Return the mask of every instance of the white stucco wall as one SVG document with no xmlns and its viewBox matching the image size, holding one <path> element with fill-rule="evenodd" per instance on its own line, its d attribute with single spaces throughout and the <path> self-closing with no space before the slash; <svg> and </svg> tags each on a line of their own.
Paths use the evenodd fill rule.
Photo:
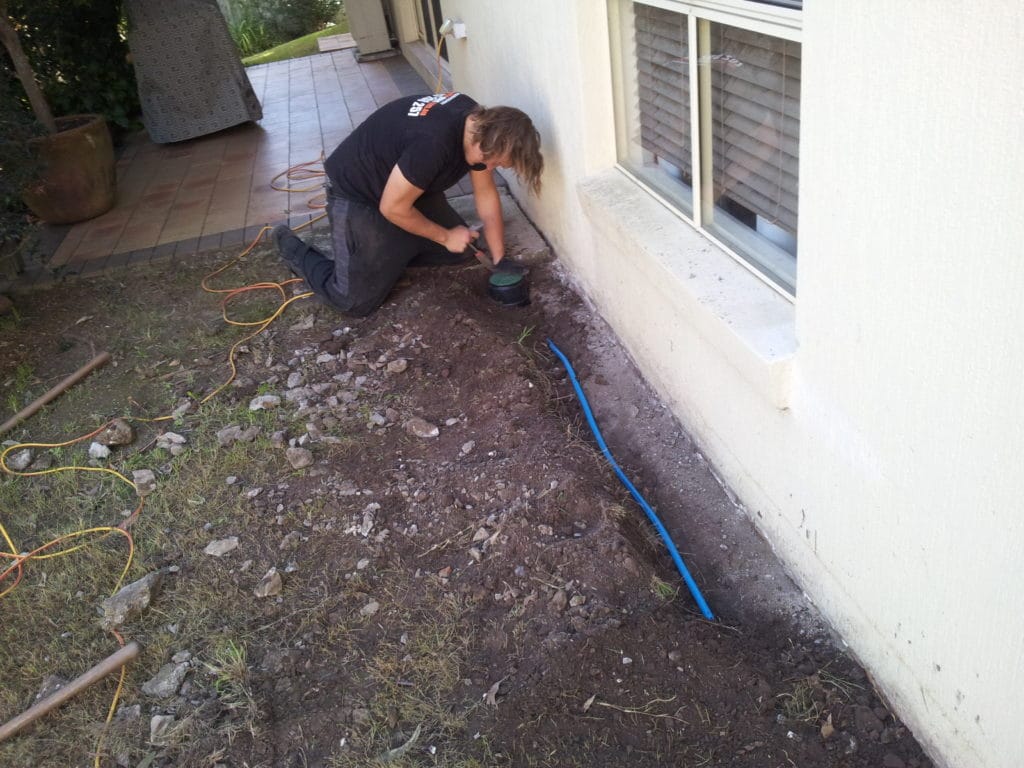
<svg viewBox="0 0 1024 768">
<path fill-rule="evenodd" d="M 741 500 L 812 599 L 837 628 L 938 763 L 959 768 L 1013 768 L 1024 764 L 1024 705 L 1018 691 L 1024 680 L 1024 518 L 1019 510 L 1024 482 L 1024 193 L 1024 15 L 1013 0 L 986 0 L 967 9 L 950 3 L 808 2 L 803 21 L 799 297 L 790 305 L 614 170 L 615 152 L 607 13 L 601 0 L 444 0 L 445 14 L 465 21 L 470 36 L 449 46 L 454 85 L 488 104 L 508 103 L 531 113 L 542 134 L 548 168 L 540 201 L 517 197 Z"/>
</svg>

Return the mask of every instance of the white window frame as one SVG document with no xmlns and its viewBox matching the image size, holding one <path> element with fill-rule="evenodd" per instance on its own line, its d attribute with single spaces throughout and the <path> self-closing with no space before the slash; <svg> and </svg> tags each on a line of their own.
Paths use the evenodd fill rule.
<svg viewBox="0 0 1024 768">
<path fill-rule="evenodd" d="M 696 21 L 687 25 L 688 49 L 693 52 L 706 49 L 708 45 L 698 46 L 698 36 L 710 34 L 710 23 L 719 23 L 802 44 L 802 11 L 752 0 L 609 0 L 608 4 L 617 151 L 618 158 L 630 157 L 628 97 L 633 95 L 624 75 L 636 63 L 627 61 L 623 48 L 623 15 L 629 13 L 634 2 L 685 15 Z M 795 276 L 784 285 L 768 276 L 745 256 L 739 253 L 703 226 L 703 171 L 712 160 L 702 155 L 702 137 L 710 130 L 708 108 L 701 106 L 701 90 L 699 86 L 699 55 L 691 54 L 688 62 L 692 178 L 692 199 L 688 201 L 683 193 L 655 181 L 654 174 L 646 178 L 619 161 L 617 168 L 679 217 L 695 228 L 749 271 L 791 302 L 795 296 Z"/>
</svg>

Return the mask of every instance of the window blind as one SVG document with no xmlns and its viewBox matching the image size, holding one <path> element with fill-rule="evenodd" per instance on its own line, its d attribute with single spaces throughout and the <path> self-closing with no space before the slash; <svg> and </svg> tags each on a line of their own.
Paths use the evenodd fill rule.
<svg viewBox="0 0 1024 768">
<path fill-rule="evenodd" d="M 800 76 L 800 44 L 720 24 L 712 24 L 712 50 L 710 66 L 712 85 L 712 125 L 715 198 L 724 195 L 793 234 L 797 232 Z"/>
<path fill-rule="evenodd" d="M 680 14 L 641 4 L 634 4 L 635 39 L 638 77 L 640 144 L 643 148 L 664 159 L 681 170 L 687 179 L 691 178 L 690 124 L 687 32 L 686 17 Z"/>
</svg>

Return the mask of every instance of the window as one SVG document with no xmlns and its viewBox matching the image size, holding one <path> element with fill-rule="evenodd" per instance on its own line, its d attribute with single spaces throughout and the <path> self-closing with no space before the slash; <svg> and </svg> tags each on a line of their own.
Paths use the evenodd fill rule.
<svg viewBox="0 0 1024 768">
<path fill-rule="evenodd" d="M 615 47 L 617 123 L 620 164 L 685 218 L 775 286 L 791 296 L 796 292 L 800 77 L 800 12 L 795 3 L 759 3 L 746 0 L 612 0 L 612 25 L 617 39 Z"/>
<path fill-rule="evenodd" d="M 440 0 L 419 0 L 417 11 L 417 18 L 420 38 L 432 48 L 438 45 L 438 31 L 445 20 L 441 10 Z M 448 54 L 446 41 L 442 40 L 440 56 L 448 62 Z"/>
</svg>

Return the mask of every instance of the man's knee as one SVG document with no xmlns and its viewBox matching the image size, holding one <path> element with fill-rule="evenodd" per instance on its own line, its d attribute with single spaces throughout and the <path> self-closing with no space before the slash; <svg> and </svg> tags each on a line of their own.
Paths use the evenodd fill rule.
<svg viewBox="0 0 1024 768">
<path fill-rule="evenodd" d="M 342 294 L 336 291 L 331 291 L 328 298 L 331 305 L 344 315 L 355 318 L 364 318 L 381 306 L 387 295 L 370 297 L 354 295 L 350 293 Z"/>
<path fill-rule="evenodd" d="M 364 318 L 381 306 L 382 302 L 364 302 L 355 304 L 346 308 L 338 308 L 347 316 L 357 318 Z"/>
</svg>

